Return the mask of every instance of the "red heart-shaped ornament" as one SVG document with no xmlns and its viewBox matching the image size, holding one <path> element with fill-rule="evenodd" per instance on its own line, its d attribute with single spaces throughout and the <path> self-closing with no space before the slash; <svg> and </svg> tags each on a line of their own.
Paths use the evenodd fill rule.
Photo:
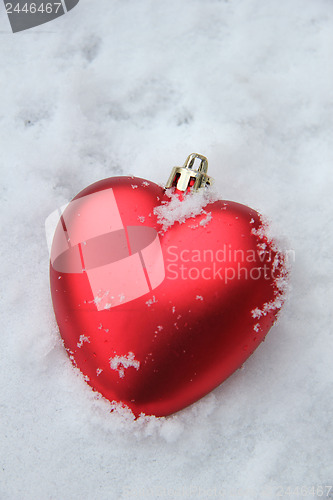
<svg viewBox="0 0 333 500">
<path fill-rule="evenodd" d="M 72 361 L 81 371 L 90 385 L 109 400 L 126 404 L 137 416 L 141 414 L 164 416 L 184 408 L 211 391 L 242 365 L 261 342 L 274 322 L 283 302 L 282 285 L 286 274 L 284 257 L 266 236 L 260 214 L 239 203 L 218 200 L 198 207 L 198 200 L 203 198 L 202 192 L 185 194 L 184 199 L 147 180 L 131 177 L 113 177 L 93 184 L 77 195 L 62 214 L 54 236 L 51 254 L 50 275 L 53 305 L 62 338 Z M 183 191 L 189 190 L 196 181 L 193 163 L 175 171 L 171 184 L 176 192 L 188 174 L 188 181 Z"/>
</svg>

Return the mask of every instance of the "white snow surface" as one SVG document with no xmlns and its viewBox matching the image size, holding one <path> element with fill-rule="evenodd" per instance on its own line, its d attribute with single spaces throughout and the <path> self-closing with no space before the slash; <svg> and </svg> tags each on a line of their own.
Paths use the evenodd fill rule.
<svg viewBox="0 0 333 500">
<path fill-rule="evenodd" d="M 303 498 L 332 496 L 333 469 L 332 444 L 332 350 L 333 344 L 332 237 L 332 150 L 333 12 L 330 0 L 171 0 L 167 2 L 104 0 L 82 0 L 72 11 L 51 23 L 13 35 L 1 1 L 0 6 L 0 138 L 1 195 L 0 500 L 212 499 L 219 498 L 261 499 L 296 498 L 303 485 Z M 192 151 L 206 155 L 209 161 L 209 171 L 222 198 L 244 203 L 266 215 L 280 238 L 296 251 L 291 278 L 292 290 L 276 325 L 250 359 L 222 385 L 194 405 L 167 418 L 141 418 L 135 421 L 128 411 L 110 413 L 111 404 L 96 395 L 72 366 L 60 340 L 49 293 L 48 252 L 44 231 L 44 219 L 90 183 L 109 176 L 131 174 L 159 183 L 166 182 L 173 166 L 181 165 Z"/>
</svg>

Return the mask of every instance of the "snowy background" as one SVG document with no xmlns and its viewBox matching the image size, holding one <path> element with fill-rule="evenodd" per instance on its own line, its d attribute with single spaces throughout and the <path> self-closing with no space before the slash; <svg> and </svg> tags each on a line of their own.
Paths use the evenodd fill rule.
<svg viewBox="0 0 333 500">
<path fill-rule="evenodd" d="M 227 498 L 254 499 L 296 498 L 303 491 L 303 498 L 326 497 L 333 482 L 332 419 L 333 362 L 332 223 L 333 156 L 332 151 L 333 12 L 331 0 L 169 0 L 165 2 L 125 0 L 81 0 L 77 7 L 59 19 L 26 32 L 12 34 L 2 1 L 0 7 L 0 99 L 1 235 L 0 456 L 0 500 L 96 500 L 144 498 L 185 499 Z M 134 174 L 163 184 L 172 166 L 181 164 L 192 151 L 206 155 L 221 197 L 250 205 L 271 219 L 274 229 L 297 253 L 292 275 L 292 290 L 277 325 L 243 367 L 206 398 L 170 418 L 133 421 L 129 416 L 110 414 L 108 402 L 98 399 L 73 368 L 59 340 L 49 292 L 47 247 L 44 232 L 44 218 L 87 185 L 106 176 Z"/>
</svg>

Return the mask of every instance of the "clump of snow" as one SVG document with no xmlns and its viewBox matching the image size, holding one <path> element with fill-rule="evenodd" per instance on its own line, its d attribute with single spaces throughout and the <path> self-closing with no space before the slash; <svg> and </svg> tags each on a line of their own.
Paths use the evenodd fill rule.
<svg viewBox="0 0 333 500">
<path fill-rule="evenodd" d="M 116 355 L 110 358 L 110 367 L 112 370 L 116 370 L 118 373 L 120 378 L 124 378 L 125 374 L 125 370 L 131 367 L 136 368 L 134 369 L 138 370 L 140 366 L 140 361 L 136 360 L 133 352 L 130 352 L 126 355 L 121 355 L 123 356 Z"/>
<path fill-rule="evenodd" d="M 212 215 L 210 211 L 205 218 L 200 221 L 199 225 L 205 227 L 203 226 L 207 226 L 210 221 L 212 220 Z"/>
<path fill-rule="evenodd" d="M 161 226 L 161 232 L 164 232 L 176 222 L 181 224 L 190 218 L 194 218 L 200 214 L 206 214 L 204 207 L 208 204 L 218 200 L 219 196 L 217 192 L 213 187 L 199 189 L 198 191 L 186 193 L 181 200 L 180 196 L 175 192 L 174 188 L 166 189 L 166 195 L 171 199 L 168 201 L 164 201 L 158 206 L 154 208 L 154 213 L 157 217 L 157 221 Z M 200 222 L 204 225 L 208 224 L 211 219 L 211 214 L 208 213 L 206 218 Z"/>
<path fill-rule="evenodd" d="M 276 237 L 273 229 L 267 218 L 261 216 L 261 224 L 258 229 L 252 228 L 251 233 L 257 237 L 257 243 L 258 255 L 263 257 L 267 256 L 270 262 L 273 253 L 275 253 L 272 265 L 272 271 L 274 278 L 273 286 L 275 298 L 268 302 L 263 304 L 263 306 L 254 308 L 251 312 L 252 317 L 259 320 L 262 316 L 266 316 L 270 312 L 274 312 L 278 313 L 281 309 L 286 299 L 290 286 L 290 274 L 292 267 L 292 263 L 288 256 L 289 250 Z M 258 331 L 256 328 L 256 324 L 253 330 Z"/>
<path fill-rule="evenodd" d="M 83 334 L 81 334 L 79 338 L 79 342 L 77 343 L 77 347 L 80 348 L 81 348 L 84 342 L 89 343 L 90 343 L 90 337 L 87 336 Z"/>
<path fill-rule="evenodd" d="M 208 213 L 204 210 L 200 213 L 207 216 L 198 223 L 199 224 L 194 224 L 190 226 L 190 228 L 195 229 L 199 227 L 199 226 L 203 227 L 207 226 L 212 219 L 212 216 L 211 212 L 208 212 Z"/>
<path fill-rule="evenodd" d="M 269 312 L 273 311 L 280 310 L 284 302 L 284 297 L 283 297 L 279 295 L 274 298 L 275 299 L 267 303 L 265 303 L 261 309 L 257 308 L 253 309 L 251 312 L 253 318 L 259 318 L 263 316 L 266 316 Z"/>
</svg>

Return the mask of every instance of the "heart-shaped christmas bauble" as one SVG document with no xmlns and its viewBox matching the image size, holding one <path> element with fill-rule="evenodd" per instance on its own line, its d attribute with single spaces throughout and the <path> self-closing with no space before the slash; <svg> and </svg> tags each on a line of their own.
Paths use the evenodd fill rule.
<svg viewBox="0 0 333 500">
<path fill-rule="evenodd" d="M 261 342 L 274 322 L 283 302 L 283 284 L 286 276 L 285 259 L 265 233 L 265 227 L 259 214 L 246 206 L 230 201 L 212 200 L 204 157 L 191 154 L 184 167 L 173 169 L 167 190 L 156 184 L 137 177 L 114 177 L 97 182 L 80 192 L 65 209 L 58 224 L 52 244 L 50 270 L 51 292 L 56 319 L 66 348 L 72 361 L 81 370 L 90 386 L 108 399 L 128 405 L 136 416 L 142 414 L 164 416 L 177 411 L 196 401 L 217 386 L 242 365 Z M 201 162 L 199 170 L 194 170 L 193 162 L 198 156 Z"/>
</svg>

